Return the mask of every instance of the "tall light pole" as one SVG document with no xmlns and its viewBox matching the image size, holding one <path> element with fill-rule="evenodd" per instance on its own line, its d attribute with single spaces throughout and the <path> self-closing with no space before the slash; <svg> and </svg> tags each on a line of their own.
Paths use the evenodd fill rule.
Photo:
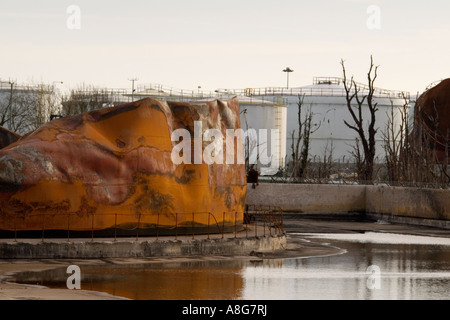
<svg viewBox="0 0 450 320">
<path fill-rule="evenodd" d="M 293 70 L 288 67 L 287 67 L 282 71 L 287 73 L 287 89 L 289 89 L 289 73 L 293 72 L 295 70 Z"/>
<path fill-rule="evenodd" d="M 136 78 L 130 78 L 132 79 L 127 79 L 132 82 L 132 103 L 134 100 L 134 91 L 135 93 L 134 85 L 135 81 L 137 81 L 140 79 Z"/>
</svg>

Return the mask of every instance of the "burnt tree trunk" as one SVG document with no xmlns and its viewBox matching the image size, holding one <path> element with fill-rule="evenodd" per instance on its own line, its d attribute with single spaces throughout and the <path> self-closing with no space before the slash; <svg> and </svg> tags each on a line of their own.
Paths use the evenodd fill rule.
<svg viewBox="0 0 450 320">
<path fill-rule="evenodd" d="M 357 168 L 359 168 L 358 176 L 360 180 L 369 181 L 373 181 L 374 162 L 376 151 L 375 137 L 378 129 L 375 127 L 376 121 L 377 103 L 374 103 L 373 96 L 375 90 L 374 83 L 377 77 L 378 66 L 374 66 L 372 55 L 371 58 L 371 62 L 368 74 L 367 73 L 368 85 L 365 93 L 362 94 L 362 98 L 360 97 L 361 89 L 352 76 L 349 82 L 347 79 L 344 61 L 341 59 L 341 64 L 343 71 L 344 83 L 344 87 L 346 94 L 347 107 L 354 123 L 352 124 L 344 120 L 345 125 L 357 133 L 363 150 L 363 158 L 356 161 L 360 161 L 363 163 L 357 163 Z M 368 126 L 366 130 L 365 126 L 365 120 L 363 116 L 363 108 L 367 107 L 369 112 Z M 356 104 L 352 104 L 353 100 L 356 100 Z"/>
</svg>

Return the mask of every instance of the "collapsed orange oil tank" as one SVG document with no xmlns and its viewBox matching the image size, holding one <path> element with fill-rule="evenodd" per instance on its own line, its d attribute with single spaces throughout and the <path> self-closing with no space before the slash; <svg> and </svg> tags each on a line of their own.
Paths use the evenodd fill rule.
<svg viewBox="0 0 450 320">
<path fill-rule="evenodd" d="M 144 99 L 130 104 L 88 112 L 78 116 L 56 120 L 47 124 L 0 151 L 0 230 L 68 230 L 83 231 L 112 229 L 133 230 L 137 227 L 142 228 L 142 234 L 155 228 L 168 228 L 190 226 L 203 227 L 211 225 L 221 226 L 242 224 L 246 190 L 246 181 L 244 164 L 173 164 L 171 154 L 175 142 L 171 141 L 171 133 L 176 129 L 186 129 L 193 134 L 193 121 L 202 121 L 204 129 L 213 128 L 220 129 L 225 137 L 225 129 L 240 129 L 238 100 L 214 101 L 198 104 L 191 104 Z M 243 142 L 237 139 L 235 149 Z M 211 227 L 210 232 L 221 231 Z"/>
</svg>

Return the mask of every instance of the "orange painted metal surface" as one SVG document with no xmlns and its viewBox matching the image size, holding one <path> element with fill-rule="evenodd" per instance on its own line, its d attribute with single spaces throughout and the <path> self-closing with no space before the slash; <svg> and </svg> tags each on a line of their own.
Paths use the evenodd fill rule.
<svg viewBox="0 0 450 320">
<path fill-rule="evenodd" d="M 192 104 L 144 99 L 129 104 L 93 111 L 77 116 L 60 119 L 50 122 L 0 151 L 0 230 L 71 230 L 82 231 L 112 229 L 132 230 L 138 227 L 148 231 L 156 226 L 170 228 L 184 226 L 229 225 L 242 224 L 246 193 L 246 179 L 244 164 L 174 164 L 171 158 L 172 149 L 179 142 L 171 141 L 171 133 L 177 129 L 187 129 L 194 137 L 194 121 L 202 121 L 203 129 L 218 128 L 225 138 L 226 129 L 240 129 L 239 106 L 237 99 Z M 235 149 L 242 147 L 242 139 L 236 139 Z M 211 227 L 211 233 L 218 230 Z"/>
</svg>

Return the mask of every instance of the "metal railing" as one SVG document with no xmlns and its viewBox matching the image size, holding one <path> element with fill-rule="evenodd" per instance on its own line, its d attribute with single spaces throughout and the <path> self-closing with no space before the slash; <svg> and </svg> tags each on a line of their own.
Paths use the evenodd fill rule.
<svg viewBox="0 0 450 320">
<path fill-rule="evenodd" d="M 43 242 L 47 239 L 65 239 L 69 242 L 73 239 L 89 238 L 93 242 L 95 238 L 110 239 L 116 240 L 121 237 L 133 237 L 137 240 L 142 236 L 147 240 L 151 239 L 158 240 L 162 237 L 171 237 L 177 240 L 181 237 L 195 239 L 201 237 L 206 239 L 232 237 L 242 237 L 245 231 L 245 237 L 273 235 L 284 233 L 282 226 L 282 219 L 275 218 L 279 211 L 269 210 L 250 211 L 247 209 L 244 213 L 235 211 L 223 212 L 220 218 L 211 212 L 173 213 L 169 213 L 174 224 L 168 225 L 160 222 L 162 216 L 168 215 L 157 213 L 155 223 L 149 223 L 142 220 L 147 217 L 143 214 L 96 213 L 89 216 L 90 226 L 86 228 L 87 221 L 86 217 L 81 217 L 76 213 L 64 213 L 56 214 L 40 213 L 23 215 L 17 214 L 2 215 L 3 222 L 7 219 L 13 223 L 13 228 L 0 230 L 0 234 L 12 233 L 15 243 L 17 239 L 34 238 L 41 238 Z M 96 220 L 101 220 L 107 216 L 114 216 L 114 225 L 107 228 L 100 227 Z M 35 228 L 26 227 L 19 221 L 25 219 L 34 224 Z M 53 220 L 53 226 L 55 220 L 59 219 L 59 226 L 65 225 L 57 229 L 51 227 L 49 219 Z M 84 228 L 74 227 L 76 223 L 80 224 L 80 219 L 83 219 Z M 127 216 L 126 223 L 118 223 L 118 219 L 123 221 Z M 254 219 L 256 213 L 260 219 Z M 2 236 L 0 238 L 13 238 Z M 53 236 L 56 231 L 58 236 Z M 190 221 L 186 219 L 193 217 Z M 60 236 L 65 233 L 65 237 Z"/>
<path fill-rule="evenodd" d="M 344 88 L 329 87 L 325 86 L 321 87 L 318 86 L 314 87 L 299 87 L 295 88 L 277 87 L 256 88 L 236 89 L 219 89 L 219 94 L 254 97 L 269 96 L 321 96 L 344 97 L 346 96 L 346 92 Z M 384 89 L 375 89 L 374 94 L 374 98 L 393 98 L 397 99 L 410 98 L 410 93 L 408 92 L 392 91 Z M 363 88 L 359 88 L 361 94 L 365 94 L 367 90 Z"/>
<path fill-rule="evenodd" d="M 346 92 L 343 86 L 341 87 L 336 87 L 344 83 L 344 79 L 336 77 L 315 77 L 313 80 L 314 87 L 293 87 L 289 88 L 283 87 L 269 87 L 257 88 L 235 89 L 227 89 L 223 88 L 216 91 L 220 94 L 251 96 L 297 96 L 301 95 L 310 96 L 328 96 L 341 97 L 346 96 Z M 374 87 L 374 98 L 394 98 L 403 99 L 403 98 L 410 99 L 410 93 L 408 92 L 384 89 Z M 367 94 L 369 90 L 369 85 L 361 83 L 356 83 L 356 85 L 361 94 Z M 351 83 L 347 81 L 349 88 Z M 330 85 L 335 85 L 334 87 Z"/>
<path fill-rule="evenodd" d="M 142 84 L 137 86 L 136 96 L 154 96 L 162 98 L 168 98 L 173 99 L 174 97 L 183 98 L 197 99 L 210 98 L 217 98 L 218 92 L 214 91 L 204 91 L 199 89 L 195 90 L 181 89 L 167 86 L 160 84 L 150 83 L 148 84 Z"/>
<path fill-rule="evenodd" d="M 139 85 L 136 95 L 150 95 L 164 97 L 206 98 L 216 98 L 224 95 L 229 96 L 235 96 L 233 95 L 252 97 L 273 95 L 290 96 L 306 95 L 307 96 L 345 96 L 346 94 L 344 87 L 339 88 L 327 86 L 330 85 L 341 85 L 344 79 L 336 77 L 316 77 L 312 80 L 315 87 L 292 87 L 294 88 L 278 87 L 248 88 L 242 89 L 233 89 L 221 88 L 214 91 L 207 92 L 200 90 L 188 90 L 170 87 L 159 84 L 145 84 Z M 374 97 L 382 97 L 403 99 L 403 97 L 409 98 L 411 93 L 407 92 L 378 88 L 374 88 Z M 363 93 L 369 90 L 368 84 L 356 83 L 358 88 Z"/>
<path fill-rule="evenodd" d="M 264 205 L 246 205 L 244 216 L 244 223 L 258 223 L 262 224 L 263 228 L 263 232 L 262 236 L 266 236 L 266 230 L 270 231 L 269 232 L 270 236 L 278 234 L 283 234 L 285 233 L 283 225 L 283 212 L 280 207 Z M 255 237 L 258 236 L 256 227 L 255 229 Z M 274 234 L 271 234 L 273 230 Z"/>
</svg>

